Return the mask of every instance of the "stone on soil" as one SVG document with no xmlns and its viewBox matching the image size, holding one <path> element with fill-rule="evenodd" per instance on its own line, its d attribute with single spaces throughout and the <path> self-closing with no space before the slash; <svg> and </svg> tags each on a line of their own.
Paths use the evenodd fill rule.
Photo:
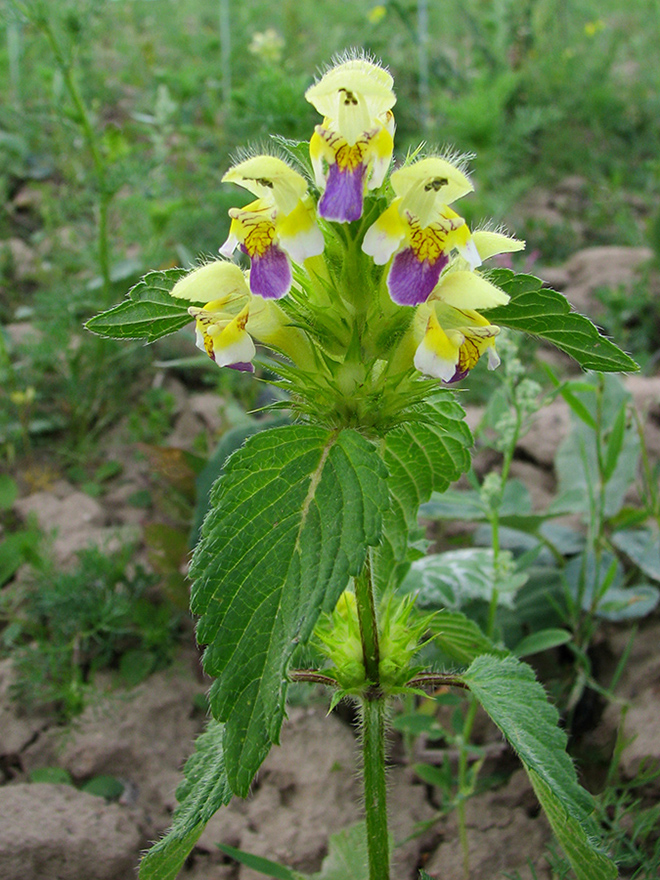
<svg viewBox="0 0 660 880">
<path fill-rule="evenodd" d="M 65 785 L 23 784 L 0 786 L 0 877 L 4 880 L 110 880 L 133 877 L 136 861 L 144 840 L 130 812 L 115 804 L 107 804 L 103 799 Z"/>
</svg>

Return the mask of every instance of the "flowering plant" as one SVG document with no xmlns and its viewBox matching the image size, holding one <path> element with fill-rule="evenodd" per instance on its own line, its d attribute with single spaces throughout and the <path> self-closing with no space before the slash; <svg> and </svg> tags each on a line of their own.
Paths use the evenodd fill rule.
<svg viewBox="0 0 660 880">
<path fill-rule="evenodd" d="M 185 273 L 181 270 L 148 273 L 125 302 L 87 322 L 88 329 L 107 337 L 157 339 L 194 321 L 198 346 L 220 367 L 253 372 L 259 344 L 272 352 L 268 365 L 286 394 L 292 423 L 257 433 L 232 455 L 211 494 L 210 509 L 191 563 L 192 600 L 206 671 L 216 679 L 209 696 L 213 719 L 189 762 L 172 828 L 142 861 L 141 878 L 174 877 L 212 814 L 235 795 L 246 796 L 261 764 L 280 734 L 290 680 L 320 682 L 360 704 L 369 879 L 389 878 L 384 739 L 388 704 L 398 694 L 444 684 L 470 689 L 516 750 L 579 878 L 616 877 L 615 865 L 595 847 L 590 796 L 579 785 L 554 711 L 531 670 L 460 614 L 444 613 L 443 645 L 457 641 L 469 668 L 449 675 L 427 671 L 420 663 L 417 649 L 433 628 L 397 590 L 416 552 L 410 541 L 420 504 L 444 490 L 470 466 L 471 434 L 451 390 L 486 355 L 488 370 L 498 367 L 497 338 L 502 325 L 546 339 L 572 355 L 585 369 L 636 370 L 634 362 L 536 278 L 481 267 L 491 256 L 521 250 L 524 243 L 499 231 L 470 229 L 453 205 L 473 190 L 464 158 L 421 150 L 393 166 L 395 96 L 391 74 L 372 59 L 356 53 L 339 58 L 305 93 L 322 118 L 307 145 L 275 138 L 273 151 L 242 155 L 222 178 L 248 190 L 256 200 L 230 211 L 231 227 L 218 259 Z M 312 670 L 295 669 L 302 647 L 311 641 L 328 657 L 329 666 Z"/>
</svg>

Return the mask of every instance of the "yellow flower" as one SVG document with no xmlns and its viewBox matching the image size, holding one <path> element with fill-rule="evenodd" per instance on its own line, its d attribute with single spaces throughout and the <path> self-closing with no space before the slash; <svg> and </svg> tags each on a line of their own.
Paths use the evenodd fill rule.
<svg viewBox="0 0 660 880">
<path fill-rule="evenodd" d="M 501 363 L 495 348 L 495 339 L 501 330 L 481 315 L 478 311 L 508 304 L 510 296 L 469 267 L 469 263 L 459 256 L 442 274 L 439 281 L 426 301 L 418 307 L 412 329 L 412 341 L 416 348 L 413 359 L 414 366 L 421 372 L 449 383 L 461 381 L 476 364 L 482 354 L 487 353 L 489 370 L 495 369 Z M 518 251 L 524 248 L 525 243 L 502 233 L 482 230 L 473 233 L 472 242 L 480 261 L 501 253 Z"/>
<path fill-rule="evenodd" d="M 456 248 L 473 269 L 481 261 L 465 221 L 449 207 L 452 202 L 472 191 L 472 184 L 460 169 L 443 158 L 429 157 L 403 167 L 392 174 L 390 178 L 396 197 L 388 208 L 368 230 L 363 241 L 363 251 L 372 256 L 376 264 L 384 265 L 395 255 L 386 280 L 393 301 L 401 305 L 417 305 L 425 301 L 435 286 L 443 269 L 448 265 L 450 252 Z"/>
<path fill-rule="evenodd" d="M 227 261 L 216 261 L 196 269 L 177 283 L 171 292 L 172 297 L 207 303 L 203 308 L 192 306 L 188 309 L 190 315 L 196 319 L 196 345 L 203 351 L 219 366 L 229 366 L 237 370 L 253 371 L 252 360 L 256 352 L 253 340 L 246 329 L 249 317 L 252 297 L 243 273 L 239 267 Z"/>
<path fill-rule="evenodd" d="M 253 372 L 252 361 L 256 352 L 254 340 L 265 344 L 289 357 L 298 364 L 310 362 L 313 358 L 307 338 L 299 328 L 292 326 L 287 316 L 276 302 L 251 293 L 245 273 L 235 264 L 224 260 L 209 263 L 193 271 L 178 282 L 170 293 L 173 297 L 194 302 L 206 302 L 205 307 L 189 306 L 188 313 L 195 319 L 196 343 L 218 366 L 228 366 L 237 370 Z"/>
<path fill-rule="evenodd" d="M 414 366 L 421 372 L 449 383 L 461 381 L 476 364 L 483 353 L 488 352 L 488 369 L 495 369 L 500 363 L 494 344 L 495 337 L 499 334 L 500 328 L 494 325 L 474 310 L 453 308 L 435 300 L 420 308 L 415 318 L 421 325 L 426 320 L 422 339 L 414 355 Z"/>
<path fill-rule="evenodd" d="M 367 15 L 368 21 L 372 24 L 377 24 L 387 15 L 387 10 L 385 6 L 381 5 L 376 5 L 369 11 Z"/>
<path fill-rule="evenodd" d="M 316 222 L 312 200 L 308 194 L 306 180 L 279 158 L 261 154 L 246 160 L 232 167 L 222 178 L 223 182 L 233 182 L 251 192 L 257 199 L 243 208 L 230 210 L 231 224 L 228 239 L 219 250 L 222 255 L 230 258 L 238 245 L 249 255 L 251 262 L 250 285 L 252 293 L 268 298 L 280 298 L 289 291 L 292 281 L 292 272 L 289 258 L 299 263 L 312 256 L 316 256 L 323 252 L 324 240 Z"/>
<path fill-rule="evenodd" d="M 392 87 L 393 80 L 389 72 L 366 57 L 355 57 L 341 60 L 308 89 L 305 96 L 324 117 L 324 123 L 316 127 L 310 142 L 310 153 L 317 184 L 324 191 L 318 207 L 320 215 L 326 219 L 341 222 L 350 222 L 361 218 L 365 188 L 378 188 L 382 183 L 390 163 L 393 150 L 394 118 L 391 110 L 396 100 Z"/>
</svg>

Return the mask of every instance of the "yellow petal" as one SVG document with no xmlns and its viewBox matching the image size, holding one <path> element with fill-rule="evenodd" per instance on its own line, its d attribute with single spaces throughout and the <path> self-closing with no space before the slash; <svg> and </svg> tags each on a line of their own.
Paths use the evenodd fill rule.
<svg viewBox="0 0 660 880">
<path fill-rule="evenodd" d="M 505 235 L 500 233 L 483 230 L 479 230 L 474 232 L 472 237 L 480 257 L 485 260 L 494 255 L 519 251 L 525 249 L 525 242 Z"/>
<path fill-rule="evenodd" d="M 336 122 L 343 107 L 349 115 L 351 107 L 357 116 L 366 111 L 367 121 L 361 131 L 369 128 L 372 121 L 393 107 L 396 101 L 393 91 L 393 79 L 387 70 L 364 58 L 354 58 L 339 64 L 327 71 L 320 80 L 306 91 L 305 96 L 318 112 Z"/>
<path fill-rule="evenodd" d="M 276 206 L 278 210 L 285 214 L 290 213 L 307 191 L 307 183 L 303 176 L 292 169 L 282 160 L 276 157 L 265 155 L 253 157 L 230 168 L 222 178 L 222 182 L 233 182 L 243 187 L 265 201 Z"/>
<path fill-rule="evenodd" d="M 246 330 L 249 313 L 249 305 L 246 305 L 239 313 L 222 328 L 217 324 L 209 323 L 210 316 L 204 309 L 197 317 L 196 329 L 198 346 L 203 350 L 215 361 L 218 366 L 226 366 L 237 363 L 250 363 L 256 352 L 254 342 Z"/>
<path fill-rule="evenodd" d="M 386 127 L 379 129 L 377 134 L 371 138 L 369 145 L 372 164 L 371 165 L 371 175 L 367 185 L 369 190 L 377 188 L 382 184 L 390 164 L 392 157 L 394 144 L 393 135 Z"/>
<path fill-rule="evenodd" d="M 419 207 L 418 203 L 424 205 L 428 202 L 447 206 L 457 199 L 473 191 L 473 186 L 465 174 L 445 159 L 437 157 L 429 157 L 398 169 L 390 176 L 395 193 L 403 198 L 407 208 L 420 217 L 429 209 Z"/>
<path fill-rule="evenodd" d="M 377 265 L 385 265 L 392 255 L 398 248 L 406 232 L 406 226 L 399 212 L 399 200 L 395 200 L 372 225 L 365 235 L 362 246 L 363 252 L 373 257 L 374 261 Z"/>
<path fill-rule="evenodd" d="M 213 300 L 232 298 L 250 295 L 244 275 L 241 269 L 231 262 L 219 260 L 207 264 L 193 271 L 177 282 L 171 292 L 171 296 L 194 302 L 207 303 Z"/>
<path fill-rule="evenodd" d="M 286 216 L 278 216 L 275 226 L 281 247 L 285 250 L 294 261 L 301 264 L 309 257 L 320 255 L 324 249 L 324 238 L 317 224 L 311 200 L 309 198 L 303 201 L 299 201 L 295 209 Z"/>
<path fill-rule="evenodd" d="M 459 358 L 460 347 L 464 341 L 464 336 L 456 330 L 451 330 L 447 335 L 439 322 L 433 310 L 429 317 L 424 338 L 418 347 L 414 357 L 414 365 L 416 369 L 426 375 L 442 379 L 447 382 L 453 378 Z"/>
<path fill-rule="evenodd" d="M 432 299 L 441 301 L 458 309 L 488 309 L 500 305 L 506 305 L 509 301 L 510 297 L 500 289 L 475 272 L 464 270 L 450 270 L 445 273 L 431 295 Z"/>
</svg>

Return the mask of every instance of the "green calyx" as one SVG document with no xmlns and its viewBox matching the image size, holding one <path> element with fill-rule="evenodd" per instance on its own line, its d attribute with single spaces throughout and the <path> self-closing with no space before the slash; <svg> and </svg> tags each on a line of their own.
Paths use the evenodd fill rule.
<svg viewBox="0 0 660 880">
<path fill-rule="evenodd" d="M 420 640 L 428 628 L 431 615 L 417 616 L 413 619 L 414 597 L 407 596 L 401 599 L 389 595 L 381 600 L 378 616 L 378 642 L 379 648 L 378 681 L 370 681 L 366 675 L 355 596 L 353 592 L 345 591 L 340 598 L 334 611 L 320 620 L 315 631 L 316 644 L 333 665 L 322 672 L 329 677 L 335 679 L 342 694 L 364 695 L 369 688 L 376 687 L 383 696 L 392 695 L 411 690 L 406 684 L 422 669 L 412 662 L 420 647 Z"/>
</svg>

